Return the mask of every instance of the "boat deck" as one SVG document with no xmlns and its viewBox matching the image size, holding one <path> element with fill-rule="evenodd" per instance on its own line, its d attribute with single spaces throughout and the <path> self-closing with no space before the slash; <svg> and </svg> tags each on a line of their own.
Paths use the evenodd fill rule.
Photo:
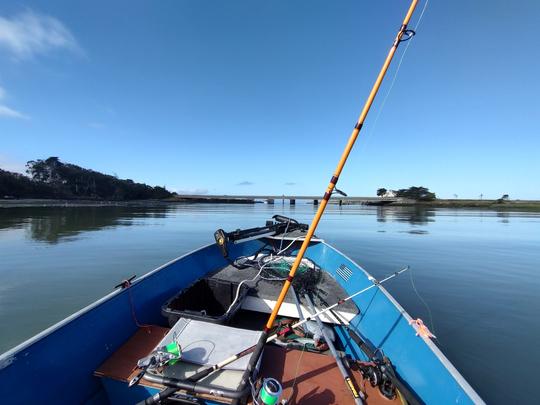
<svg viewBox="0 0 540 405">
<path fill-rule="evenodd" d="M 283 399 L 289 399 L 290 404 L 328 405 L 333 404 L 354 404 L 352 396 L 343 379 L 336 365 L 335 361 L 332 356 L 304 351 L 287 349 L 271 345 L 267 345 L 264 350 L 260 372 L 261 377 L 274 377 L 283 383 Z M 111 379 L 125 383 L 126 389 L 128 383 L 138 372 L 136 365 L 139 359 L 149 354 L 167 333 L 169 328 L 151 326 L 140 329 L 123 345 L 106 360 L 94 373 L 96 377 Z M 359 371 L 352 369 L 352 377 L 356 384 L 367 396 L 366 404 L 400 404 L 399 399 L 389 400 L 383 397 L 377 388 L 372 388 L 369 382 L 365 381 Z M 162 389 L 162 386 L 142 380 L 139 385 Z"/>
<path fill-rule="evenodd" d="M 354 404 L 352 395 L 339 370 L 334 359 L 331 355 L 318 354 L 299 350 L 293 350 L 267 345 L 263 356 L 260 374 L 262 378 L 269 377 L 275 378 L 280 381 L 283 387 L 282 399 L 288 399 L 290 404 L 330 405 L 335 404 Z M 352 370 L 351 376 L 356 387 L 361 389 L 366 395 L 366 404 L 402 404 L 399 399 L 390 400 L 381 395 L 377 388 L 373 388 L 368 381 L 364 380 L 359 370 Z"/>
</svg>

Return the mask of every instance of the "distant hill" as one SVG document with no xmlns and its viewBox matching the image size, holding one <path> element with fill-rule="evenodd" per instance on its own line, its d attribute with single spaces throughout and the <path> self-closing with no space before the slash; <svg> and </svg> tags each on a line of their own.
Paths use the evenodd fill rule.
<svg viewBox="0 0 540 405">
<path fill-rule="evenodd" d="M 162 199 L 174 196 L 166 188 L 158 186 L 154 187 L 141 183 L 137 183 L 130 179 L 121 180 L 116 177 L 81 167 L 73 164 L 61 162 L 58 157 L 50 157 L 44 160 L 29 161 L 27 165 L 29 177 L 0 169 L 0 198 L 47 198 L 80 199 L 112 200 L 121 201 L 129 200 Z"/>
</svg>

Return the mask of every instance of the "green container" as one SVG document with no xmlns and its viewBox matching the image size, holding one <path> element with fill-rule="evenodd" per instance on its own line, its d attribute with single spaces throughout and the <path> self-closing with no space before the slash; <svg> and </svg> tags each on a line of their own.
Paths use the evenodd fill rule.
<svg viewBox="0 0 540 405">
<path fill-rule="evenodd" d="M 280 383 L 276 379 L 270 378 L 266 378 L 263 382 L 261 389 L 259 393 L 259 398 L 262 403 L 266 405 L 272 405 L 276 404 L 279 400 L 282 393 L 282 388 Z"/>
</svg>

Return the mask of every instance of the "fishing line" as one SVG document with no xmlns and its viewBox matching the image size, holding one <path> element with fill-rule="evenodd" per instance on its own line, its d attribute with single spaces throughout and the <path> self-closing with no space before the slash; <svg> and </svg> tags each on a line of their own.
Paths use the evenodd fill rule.
<svg viewBox="0 0 540 405">
<path fill-rule="evenodd" d="M 417 296 L 421 301 L 425 307 L 427 309 L 430 320 L 431 332 L 432 330 L 434 335 L 435 333 L 433 318 L 432 313 L 429 306 L 419 293 L 416 287 L 413 279 L 412 270 L 409 272 L 411 284 L 414 291 Z"/>
<path fill-rule="evenodd" d="M 259 405 L 259 404 L 256 398 L 257 398 L 257 391 L 255 386 L 252 380 L 251 381 L 251 377 L 249 377 L 248 380 L 251 386 L 251 388 L 252 400 L 255 405 Z"/>
<path fill-rule="evenodd" d="M 289 403 L 294 394 L 294 390 L 301 362 L 306 346 L 306 343 L 304 343 L 302 349 L 300 356 L 297 362 L 297 364 L 295 372 L 295 376 L 291 387 L 291 394 L 287 400 L 287 403 Z"/>
<path fill-rule="evenodd" d="M 368 147 L 376 128 L 379 118 L 381 115 L 387 101 L 396 81 L 397 77 L 405 56 L 409 47 L 414 39 L 414 35 L 408 41 L 398 63 L 397 67 L 391 82 L 387 91 L 382 101 L 376 116 L 371 127 L 371 129 L 364 137 L 365 141 L 361 145 L 360 151 L 365 151 Z M 424 14 L 426 10 L 430 0 L 426 0 L 426 1 L 420 15 L 415 27 L 414 27 L 413 31 L 416 32 L 421 23 Z"/>
</svg>

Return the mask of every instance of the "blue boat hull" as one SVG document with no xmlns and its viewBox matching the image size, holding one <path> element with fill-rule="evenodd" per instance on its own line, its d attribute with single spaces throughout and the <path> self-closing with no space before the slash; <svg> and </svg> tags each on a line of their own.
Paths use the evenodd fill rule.
<svg viewBox="0 0 540 405">
<path fill-rule="evenodd" d="M 4 402 L 13 404 L 39 401 L 45 403 L 136 403 L 157 391 L 141 386 L 130 388 L 120 382 L 94 377 L 93 372 L 138 329 L 133 318 L 131 301 L 139 323 L 162 324 L 161 305 L 181 289 L 227 264 L 215 245 L 209 245 L 174 260 L 136 280 L 129 289 L 117 290 L 0 356 L 0 394 Z M 430 404 L 459 404 L 482 403 L 481 399 L 432 342 L 416 335 L 415 330 L 409 323 L 410 317 L 383 287 L 379 286 L 353 299 L 361 311 L 350 323 L 364 339 L 382 350 L 392 361 L 397 373 L 424 402 Z M 348 293 L 352 294 L 372 284 L 368 273 L 347 257 L 326 243 L 318 243 L 309 247 L 306 255 L 333 276 Z M 354 358 L 366 359 L 365 355 L 345 331 L 337 327 L 337 331 L 347 352 Z M 230 257 L 253 254 L 261 246 L 262 242 L 255 240 L 231 246 Z M 343 277 L 343 265 L 351 271 Z"/>
</svg>

